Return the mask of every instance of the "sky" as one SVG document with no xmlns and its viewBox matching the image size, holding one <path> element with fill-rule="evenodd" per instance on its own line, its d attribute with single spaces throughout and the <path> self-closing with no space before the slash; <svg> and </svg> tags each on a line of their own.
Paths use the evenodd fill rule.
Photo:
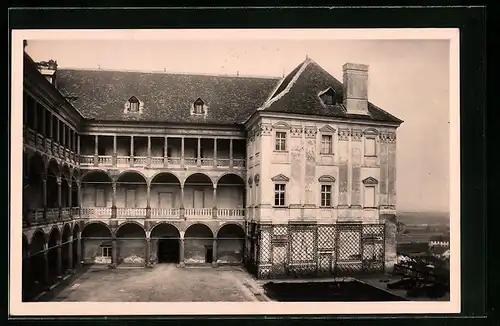
<svg viewBox="0 0 500 326">
<path fill-rule="evenodd" d="M 317 39 L 304 40 L 282 39 L 264 40 L 260 39 L 180 40 L 28 40 L 27 52 L 36 61 L 56 59 L 60 68 L 81 68 L 176 72 L 280 77 L 287 74 L 308 56 L 342 82 L 342 65 L 347 62 L 369 64 L 368 98 L 372 103 L 405 121 L 397 130 L 397 211 L 449 212 L 449 152 L 449 99 L 450 95 L 449 84 L 449 40 L 351 40 Z"/>
</svg>

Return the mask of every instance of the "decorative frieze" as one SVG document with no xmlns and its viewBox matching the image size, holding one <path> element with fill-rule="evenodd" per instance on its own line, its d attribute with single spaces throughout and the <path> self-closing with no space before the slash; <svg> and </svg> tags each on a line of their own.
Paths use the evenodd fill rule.
<svg viewBox="0 0 500 326">
<path fill-rule="evenodd" d="M 290 132 L 291 137 L 296 138 L 298 138 L 302 136 L 303 131 L 304 131 L 302 126 L 298 125 L 299 126 L 292 126 Z"/>
<path fill-rule="evenodd" d="M 396 141 L 396 133 L 394 132 L 385 132 L 380 134 L 380 141 L 386 143 L 395 143 Z"/>
<path fill-rule="evenodd" d="M 362 130 L 354 129 L 352 129 L 351 132 L 351 140 L 354 141 L 360 141 L 362 140 L 362 136 L 363 134 Z"/>
<path fill-rule="evenodd" d="M 306 126 L 304 131 L 306 139 L 307 138 L 316 138 L 317 130 L 317 128 L 315 127 L 310 126 Z"/>
<path fill-rule="evenodd" d="M 272 133 L 272 129 L 273 129 L 271 125 L 269 124 L 260 124 L 258 133 L 259 137 L 260 135 L 265 136 L 270 136 Z"/>
<path fill-rule="evenodd" d="M 349 139 L 350 132 L 349 129 L 339 129 L 338 134 L 339 140 L 342 141 L 348 141 Z"/>
</svg>

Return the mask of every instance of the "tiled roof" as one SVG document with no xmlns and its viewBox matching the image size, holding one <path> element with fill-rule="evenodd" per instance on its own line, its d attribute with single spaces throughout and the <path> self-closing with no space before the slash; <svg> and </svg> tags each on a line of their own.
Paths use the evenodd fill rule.
<svg viewBox="0 0 500 326">
<path fill-rule="evenodd" d="M 318 94 L 331 86 L 341 97 L 343 85 L 312 60 L 308 58 L 283 79 L 277 78 L 236 77 L 143 72 L 97 70 L 65 69 L 58 69 L 58 89 L 85 118 L 101 121 L 144 121 L 178 123 L 229 124 L 242 124 L 257 110 L 274 112 L 356 119 L 402 123 L 399 119 L 369 102 L 369 116 L 348 115 L 344 107 L 340 105 L 326 107 L 319 99 Z M 125 102 L 133 96 L 144 102 L 142 113 L 124 113 Z M 190 107 L 197 98 L 202 99 L 208 107 L 208 114 L 199 116 L 190 114 Z"/>
<path fill-rule="evenodd" d="M 74 97 L 72 104 L 87 118 L 97 120 L 138 121 L 152 121 L 178 123 L 232 124 L 244 122 L 267 98 L 280 78 L 266 78 L 192 75 L 161 73 L 129 72 L 117 71 L 59 69 L 58 74 L 58 88 L 65 96 Z M 141 114 L 124 113 L 124 106 L 127 100 L 134 96 L 145 103 Z M 197 98 L 201 98 L 208 107 L 208 114 L 204 116 L 190 116 L 190 107 Z"/>
<path fill-rule="evenodd" d="M 290 113 L 306 115 L 314 115 L 344 118 L 349 118 L 400 123 L 403 121 L 369 102 L 368 107 L 369 116 L 348 114 L 342 105 L 325 106 L 317 95 L 331 87 L 341 97 L 343 92 L 343 84 L 331 75 L 315 62 L 308 58 L 294 69 L 290 74 L 285 77 L 284 81 L 265 104 L 259 109 L 264 111 Z"/>
</svg>

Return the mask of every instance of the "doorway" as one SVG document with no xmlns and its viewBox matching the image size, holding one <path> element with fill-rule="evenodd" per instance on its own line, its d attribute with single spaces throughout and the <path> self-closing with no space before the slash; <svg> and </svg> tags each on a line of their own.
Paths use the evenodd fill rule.
<svg viewBox="0 0 500 326">
<path fill-rule="evenodd" d="M 212 263 L 213 261 L 213 247 L 211 246 L 206 246 L 205 255 L 205 262 L 208 263 Z"/>
<path fill-rule="evenodd" d="M 158 248 L 157 253 L 158 263 L 179 263 L 179 239 L 158 239 Z"/>
</svg>

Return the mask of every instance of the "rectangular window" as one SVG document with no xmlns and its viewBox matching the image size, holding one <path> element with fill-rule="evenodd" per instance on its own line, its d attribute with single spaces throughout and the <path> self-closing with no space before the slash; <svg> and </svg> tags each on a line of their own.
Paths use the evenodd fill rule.
<svg viewBox="0 0 500 326">
<path fill-rule="evenodd" d="M 321 188 L 321 206 L 324 207 L 331 207 L 332 205 L 331 201 L 332 195 L 332 186 L 330 185 L 322 185 Z"/>
<path fill-rule="evenodd" d="M 376 143 L 375 138 L 369 137 L 370 138 L 365 138 L 365 156 L 376 156 Z"/>
<path fill-rule="evenodd" d="M 101 247 L 101 256 L 104 257 L 111 257 L 112 255 L 112 247 Z"/>
<path fill-rule="evenodd" d="M 137 102 L 130 102 L 130 112 L 138 112 L 139 110 L 139 103 Z"/>
<path fill-rule="evenodd" d="M 276 143 L 275 150 L 278 151 L 286 151 L 286 132 L 276 132 Z"/>
<path fill-rule="evenodd" d="M 375 187 L 373 186 L 367 186 L 365 187 L 364 200 L 364 207 L 375 207 Z"/>
<path fill-rule="evenodd" d="M 283 184 L 276 184 L 275 187 L 275 206 L 284 206 L 285 204 L 285 185 Z"/>
<path fill-rule="evenodd" d="M 321 146 L 321 154 L 331 154 L 333 153 L 332 140 L 332 136 L 330 135 L 322 135 Z"/>
</svg>

